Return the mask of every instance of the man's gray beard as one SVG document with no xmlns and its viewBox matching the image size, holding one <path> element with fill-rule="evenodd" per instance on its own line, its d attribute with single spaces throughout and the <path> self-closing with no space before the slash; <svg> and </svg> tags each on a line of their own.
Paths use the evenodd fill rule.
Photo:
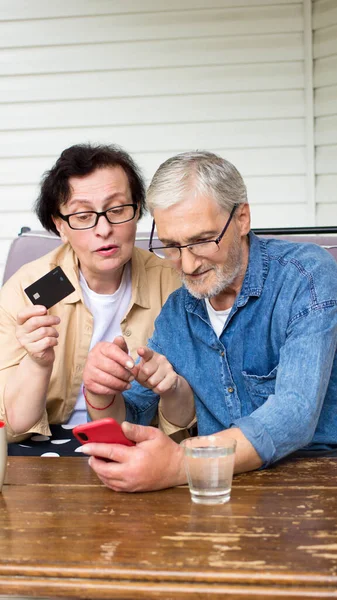
<svg viewBox="0 0 337 600">
<path fill-rule="evenodd" d="M 222 292 L 232 284 L 239 274 L 242 268 L 242 248 L 239 240 L 235 240 L 228 254 L 227 265 L 207 265 L 207 263 L 203 265 L 203 269 L 208 266 L 210 268 L 215 272 L 216 280 L 213 286 L 211 286 L 209 290 L 202 292 L 197 291 L 198 285 L 203 286 L 202 282 L 195 282 L 192 286 L 189 282 L 188 279 L 184 273 L 180 272 L 182 283 L 187 289 L 191 295 L 198 299 L 212 298 Z"/>
</svg>

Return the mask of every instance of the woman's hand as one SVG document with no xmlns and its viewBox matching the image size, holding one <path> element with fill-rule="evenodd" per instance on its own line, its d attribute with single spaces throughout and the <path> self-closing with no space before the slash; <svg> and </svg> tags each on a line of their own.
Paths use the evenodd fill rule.
<svg viewBox="0 0 337 600">
<path fill-rule="evenodd" d="M 60 322 L 60 318 L 56 316 L 48 315 L 47 310 L 44 306 L 38 305 L 34 305 L 24 309 L 18 313 L 17 317 L 16 336 L 21 346 L 25 349 L 31 360 L 32 360 L 40 366 L 49 367 L 53 364 L 55 357 L 54 347 L 58 344 L 58 339 L 59 334 L 55 328 Z"/>
</svg>

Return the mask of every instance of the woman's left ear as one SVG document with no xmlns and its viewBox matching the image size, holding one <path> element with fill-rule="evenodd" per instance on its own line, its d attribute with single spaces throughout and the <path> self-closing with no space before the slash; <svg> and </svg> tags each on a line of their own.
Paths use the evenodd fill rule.
<svg viewBox="0 0 337 600">
<path fill-rule="evenodd" d="M 68 242 L 68 239 L 65 233 L 65 222 L 61 219 L 58 217 L 52 217 L 52 219 L 57 230 L 63 242 L 66 243 Z"/>
</svg>

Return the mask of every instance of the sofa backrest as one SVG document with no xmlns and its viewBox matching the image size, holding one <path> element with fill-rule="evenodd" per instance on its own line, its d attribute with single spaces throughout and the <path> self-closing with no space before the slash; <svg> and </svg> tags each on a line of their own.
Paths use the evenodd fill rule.
<svg viewBox="0 0 337 600">
<path fill-rule="evenodd" d="M 10 247 L 8 254 L 3 277 L 3 283 L 22 265 L 35 259 L 49 252 L 61 244 L 60 238 L 53 234 L 43 230 L 33 231 L 27 227 L 23 227 L 20 232 L 17 238 L 14 239 Z M 319 233 L 299 234 L 294 235 L 288 232 L 279 234 L 278 230 L 274 230 L 278 235 L 273 234 L 273 230 L 256 230 L 256 233 L 264 237 L 276 237 L 298 242 L 312 242 L 324 247 L 337 259 L 337 226 L 336 229 L 336 234 Z M 141 248 L 148 249 L 148 235 L 144 233 L 136 236 L 136 245 Z"/>
</svg>

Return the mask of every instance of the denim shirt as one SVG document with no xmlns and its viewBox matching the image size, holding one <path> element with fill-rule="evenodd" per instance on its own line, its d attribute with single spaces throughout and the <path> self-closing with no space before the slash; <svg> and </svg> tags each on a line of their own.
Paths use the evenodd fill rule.
<svg viewBox="0 0 337 600">
<path fill-rule="evenodd" d="M 219 339 L 211 326 L 204 300 L 196 300 L 184 287 L 171 294 L 156 321 L 154 334 L 148 344 L 155 351 L 166 356 L 175 370 L 188 381 L 194 393 L 199 435 L 206 435 L 232 427 L 238 427 L 255 448 L 265 466 L 300 448 L 315 450 L 330 448 L 337 445 L 337 264 L 327 251 L 314 244 L 301 244 L 273 239 L 260 239 L 250 232 L 249 262 L 243 283 Z M 125 395 L 127 420 L 148 425 L 157 408 L 159 396 L 134 381 L 131 388 Z"/>
</svg>

